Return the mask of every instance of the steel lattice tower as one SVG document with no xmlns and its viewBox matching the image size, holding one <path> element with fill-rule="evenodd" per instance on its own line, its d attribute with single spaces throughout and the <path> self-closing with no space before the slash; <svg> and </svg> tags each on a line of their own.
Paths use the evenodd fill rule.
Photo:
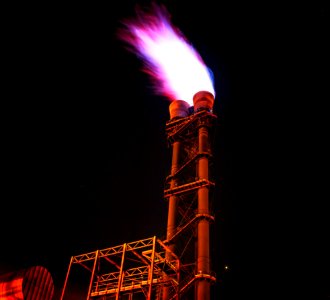
<svg viewBox="0 0 330 300">
<path fill-rule="evenodd" d="M 164 197 L 168 202 L 168 216 L 166 238 L 161 239 L 155 236 L 132 242 L 71 257 L 60 300 L 70 300 L 70 282 L 69 277 L 77 281 L 85 283 L 82 289 L 87 299 L 104 300 L 138 300 L 142 299 L 153 300 L 210 300 L 211 294 L 211 285 L 215 282 L 216 278 L 211 266 L 211 226 L 214 221 L 211 202 L 214 185 L 211 176 L 212 144 L 215 123 L 217 118 L 212 112 L 214 97 L 210 92 L 200 91 L 193 98 L 194 106 L 190 108 L 187 102 L 180 100 L 172 101 L 169 107 L 170 119 L 166 124 L 166 136 L 172 151 L 172 160 L 170 174 L 165 180 Z M 83 267 L 79 272 L 75 271 L 76 266 Z M 83 275 L 86 279 L 82 280 Z"/>
<path fill-rule="evenodd" d="M 180 259 L 180 279 L 178 299 L 191 299 L 206 300 L 210 299 L 210 286 L 216 279 L 211 269 L 210 236 L 210 225 L 215 220 L 211 212 L 211 206 L 210 199 L 214 184 L 210 179 L 210 160 L 212 156 L 212 147 L 211 143 L 216 116 L 212 112 L 214 99 L 212 93 L 201 91 L 194 96 L 194 102 L 193 113 L 189 112 L 186 102 L 179 100 L 172 102 L 170 106 L 170 120 L 166 125 L 167 138 L 172 148 L 172 156 L 171 173 L 166 179 L 167 188 L 165 188 L 164 195 L 168 200 L 167 240 L 163 241 Z M 172 293 L 165 286 L 162 300 L 173 299 Z M 167 257 L 170 258 L 170 252 Z"/>
</svg>

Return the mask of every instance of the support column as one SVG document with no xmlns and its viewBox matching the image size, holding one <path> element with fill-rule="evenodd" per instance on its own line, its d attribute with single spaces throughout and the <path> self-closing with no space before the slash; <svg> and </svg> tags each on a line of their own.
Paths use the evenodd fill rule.
<svg viewBox="0 0 330 300">
<path fill-rule="evenodd" d="M 202 218 L 198 220 L 197 229 L 197 242 L 196 275 L 201 275 L 196 282 L 196 300 L 210 300 L 210 281 L 203 277 L 203 274 L 210 275 L 210 218 Z M 204 154 L 209 152 L 209 136 L 208 127 L 204 124 L 200 124 L 198 131 L 198 149 L 200 156 L 197 168 L 199 179 L 209 179 L 209 156 Z M 211 111 L 214 103 L 214 95 L 207 91 L 200 91 L 194 95 L 193 99 L 194 105 L 194 111 L 197 112 L 203 110 Z M 209 206 L 209 187 L 200 187 L 198 190 L 198 214 L 210 215 Z"/>
<path fill-rule="evenodd" d="M 177 220 L 178 197 L 174 195 L 169 197 L 168 209 L 167 232 L 166 238 L 168 240 L 172 237 L 175 232 Z M 172 148 L 173 149 L 172 156 L 171 175 L 174 175 L 178 169 L 179 165 L 180 144 L 182 144 L 178 141 L 173 143 Z M 163 300 L 169 299 L 169 288 L 164 286 L 163 291 Z M 170 188 L 174 188 L 177 184 L 177 180 L 173 177 L 170 184 Z M 168 246 L 171 251 L 175 253 L 175 244 L 171 242 Z M 172 260 L 172 256 L 170 252 L 166 252 L 165 256 L 166 260 Z"/>
<path fill-rule="evenodd" d="M 178 197 L 172 194 L 169 198 L 168 212 L 167 229 L 167 240 L 168 240 L 172 237 L 175 232 L 175 231 L 177 224 L 177 217 Z M 179 161 L 181 142 L 177 141 L 173 143 L 172 147 L 173 153 L 172 151 L 172 156 L 171 175 L 174 175 L 177 171 L 179 167 Z M 170 184 L 170 188 L 173 188 L 177 186 L 177 179 L 173 177 Z M 171 251 L 175 252 L 175 245 L 173 244 L 169 244 L 168 246 L 171 250 Z M 169 254 L 171 253 L 166 253 Z"/>
<path fill-rule="evenodd" d="M 176 230 L 177 224 L 178 197 L 172 194 L 169 198 L 168 209 L 167 232 L 166 239 L 170 240 L 174 234 Z M 188 115 L 189 104 L 185 101 L 181 100 L 176 100 L 171 103 L 169 107 L 170 117 L 171 120 L 187 117 Z M 181 142 L 179 141 L 174 141 L 172 144 L 172 155 L 171 170 L 171 174 L 173 177 L 176 173 L 180 166 Z M 170 296 L 169 293 L 169 288 L 165 286 L 162 292 L 162 300 L 168 300 Z M 171 189 L 177 186 L 178 183 L 176 178 L 174 177 L 171 180 L 170 187 Z M 166 260 L 172 260 L 173 258 L 170 252 L 166 252 L 165 256 Z M 175 243 L 170 243 L 168 246 L 171 251 L 175 253 Z"/>
<path fill-rule="evenodd" d="M 197 274 L 210 274 L 210 222 L 208 218 L 204 219 L 204 218 L 199 220 L 197 227 Z M 198 214 L 204 214 L 209 215 L 209 187 L 201 187 L 198 191 Z M 210 283 L 207 279 L 199 278 L 197 282 L 197 300 L 210 300 Z M 209 162 L 207 156 L 201 156 L 198 162 L 198 173 L 199 179 L 209 179 Z M 201 127 L 199 130 L 199 153 L 203 153 L 208 152 L 208 129 L 205 127 Z"/>
</svg>

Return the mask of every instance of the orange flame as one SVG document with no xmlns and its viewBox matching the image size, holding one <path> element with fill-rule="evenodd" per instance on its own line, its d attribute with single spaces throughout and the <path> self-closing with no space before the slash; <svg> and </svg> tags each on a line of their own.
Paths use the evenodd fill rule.
<svg viewBox="0 0 330 300">
<path fill-rule="evenodd" d="M 128 44 L 127 49 L 137 54 L 144 64 L 143 71 L 150 75 L 154 82 L 154 89 L 156 93 L 163 95 L 172 100 L 183 100 L 187 102 L 192 106 L 193 95 L 200 91 L 207 91 L 211 93 L 215 96 L 215 92 L 213 84 L 213 77 L 210 70 L 205 64 L 199 54 L 189 42 L 179 29 L 174 26 L 170 21 L 170 15 L 164 6 L 158 6 L 155 4 L 150 7 L 149 13 L 139 8 L 136 9 L 136 18 L 123 21 L 124 28 L 119 31 L 119 38 Z"/>
</svg>

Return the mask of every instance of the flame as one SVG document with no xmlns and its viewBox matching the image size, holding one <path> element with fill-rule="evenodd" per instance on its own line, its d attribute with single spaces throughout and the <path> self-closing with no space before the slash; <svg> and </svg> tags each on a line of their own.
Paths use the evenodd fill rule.
<svg viewBox="0 0 330 300">
<path fill-rule="evenodd" d="M 207 91 L 215 95 L 212 72 L 205 64 L 202 58 L 192 45 L 188 41 L 181 31 L 171 23 L 170 15 L 164 6 L 157 6 L 155 3 L 148 12 L 136 7 L 136 18 L 123 20 L 124 27 L 119 30 L 119 38 L 128 44 L 127 49 L 135 53 L 143 61 L 144 65 L 143 71 L 151 76 L 153 80 L 155 92 L 172 100 L 183 100 L 187 102 L 192 106 L 192 101 L 194 94 L 200 91 Z"/>
</svg>

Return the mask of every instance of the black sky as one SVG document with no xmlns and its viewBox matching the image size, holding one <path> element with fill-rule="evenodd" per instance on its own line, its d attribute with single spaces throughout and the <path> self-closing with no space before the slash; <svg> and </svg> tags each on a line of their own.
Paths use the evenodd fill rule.
<svg viewBox="0 0 330 300">
<path fill-rule="evenodd" d="M 165 135 L 165 123 L 169 119 L 168 100 L 152 92 L 150 79 L 141 70 L 142 64 L 138 57 L 126 51 L 116 36 L 122 18 L 133 17 L 135 4 L 149 4 L 131 0 L 109 5 L 104 3 L 19 4 L 3 7 L 2 53 L 2 101 L 1 218 L 0 273 L 42 264 L 52 273 L 58 298 L 71 256 L 153 236 L 165 236 L 167 204 L 163 197 L 164 180 L 170 171 L 170 154 Z M 214 246 L 217 254 L 214 258 L 214 266 L 219 280 L 215 299 L 326 299 L 330 298 L 329 281 L 329 263 L 327 243 L 329 236 L 328 197 L 325 192 L 327 172 L 325 158 L 328 136 L 325 104 L 329 99 L 326 83 L 328 78 L 328 49 L 326 43 L 329 34 L 326 26 L 329 16 L 323 2 L 308 2 L 304 4 L 197 1 L 163 1 L 172 17 L 172 21 L 187 37 L 214 73 L 216 94 L 214 111 L 218 118 L 214 155 L 216 189 Z M 230 271 L 222 272 L 225 264 L 229 265 Z"/>
</svg>

